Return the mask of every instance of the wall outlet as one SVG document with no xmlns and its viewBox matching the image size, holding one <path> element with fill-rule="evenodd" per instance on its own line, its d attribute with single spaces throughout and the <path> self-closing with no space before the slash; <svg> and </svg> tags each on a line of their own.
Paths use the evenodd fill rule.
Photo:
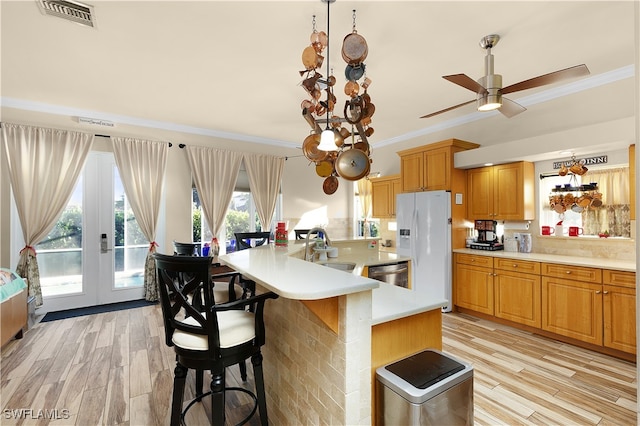
<svg viewBox="0 0 640 426">
<path fill-rule="evenodd" d="M 456 193 L 455 196 L 455 204 L 458 205 L 462 205 L 463 203 L 463 194 L 461 193 Z"/>
</svg>

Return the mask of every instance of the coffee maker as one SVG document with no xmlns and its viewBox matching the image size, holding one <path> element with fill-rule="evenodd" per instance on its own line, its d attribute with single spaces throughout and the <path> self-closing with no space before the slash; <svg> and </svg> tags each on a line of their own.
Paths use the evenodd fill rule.
<svg viewBox="0 0 640 426">
<path fill-rule="evenodd" d="M 497 221 L 491 220 L 475 220 L 474 228 L 477 234 L 476 242 L 470 244 L 470 248 L 474 249 L 491 250 L 491 251 L 503 249 L 503 244 L 499 242 L 496 231 L 497 227 Z"/>
</svg>

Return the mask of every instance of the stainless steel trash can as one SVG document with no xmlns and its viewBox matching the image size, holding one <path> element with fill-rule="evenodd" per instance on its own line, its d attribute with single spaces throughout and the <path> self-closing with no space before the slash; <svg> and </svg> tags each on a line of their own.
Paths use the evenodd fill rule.
<svg viewBox="0 0 640 426">
<path fill-rule="evenodd" d="M 403 425 L 473 425 L 473 369 L 471 365 L 434 349 L 430 349 L 376 369 L 376 416 L 377 424 L 390 426 Z"/>
</svg>

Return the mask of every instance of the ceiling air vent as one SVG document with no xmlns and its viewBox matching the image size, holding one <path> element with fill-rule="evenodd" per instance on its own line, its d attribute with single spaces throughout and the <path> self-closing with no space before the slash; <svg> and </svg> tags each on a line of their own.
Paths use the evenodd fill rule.
<svg viewBox="0 0 640 426">
<path fill-rule="evenodd" d="M 94 27 L 95 23 L 93 13 L 93 6 L 88 5 L 78 2 L 67 0 L 36 0 L 41 10 L 45 14 L 55 16 L 90 27 Z"/>
</svg>

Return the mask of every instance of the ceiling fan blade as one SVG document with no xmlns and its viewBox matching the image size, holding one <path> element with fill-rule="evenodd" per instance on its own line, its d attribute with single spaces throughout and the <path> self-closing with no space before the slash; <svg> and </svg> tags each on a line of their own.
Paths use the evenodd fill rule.
<svg viewBox="0 0 640 426">
<path fill-rule="evenodd" d="M 505 87 L 501 91 L 502 94 L 506 94 L 528 89 L 542 86 L 554 83 L 565 79 L 584 76 L 591 74 L 585 64 L 575 66 L 536 77 Z"/>
<path fill-rule="evenodd" d="M 508 118 L 511 118 L 516 115 L 526 111 L 526 108 L 516 102 L 502 96 L 502 106 L 497 110 L 501 113 Z"/>
<path fill-rule="evenodd" d="M 451 107 L 426 115 L 419 117 L 422 118 L 427 118 L 446 112 L 457 108 L 468 104 L 476 102 L 475 98 L 474 100 L 468 101 Z"/>
<path fill-rule="evenodd" d="M 443 76 L 443 78 L 453 83 L 468 89 L 474 92 L 474 93 L 483 94 L 487 92 L 486 88 L 481 85 L 471 78 L 464 74 L 455 74 L 451 75 Z"/>
</svg>

